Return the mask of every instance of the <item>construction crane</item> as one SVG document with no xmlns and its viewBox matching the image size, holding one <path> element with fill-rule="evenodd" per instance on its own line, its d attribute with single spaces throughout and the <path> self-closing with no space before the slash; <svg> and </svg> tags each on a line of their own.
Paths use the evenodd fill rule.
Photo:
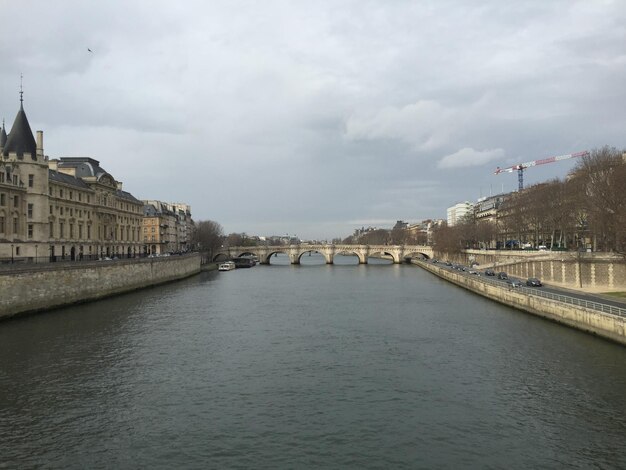
<svg viewBox="0 0 626 470">
<path fill-rule="evenodd" d="M 546 158 L 515 165 L 507 168 L 503 168 L 497 167 L 494 174 L 499 174 L 505 172 L 511 173 L 517 169 L 518 175 L 519 191 L 522 191 L 524 187 L 523 178 L 524 169 L 531 167 L 555 162 L 573 158 L 588 156 L 590 152 L 586 151 L 582 151 L 580 152 Z"/>
</svg>

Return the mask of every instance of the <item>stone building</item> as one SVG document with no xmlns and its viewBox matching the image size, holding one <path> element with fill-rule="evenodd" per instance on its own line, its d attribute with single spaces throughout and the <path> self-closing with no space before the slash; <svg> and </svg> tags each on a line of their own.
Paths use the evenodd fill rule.
<svg viewBox="0 0 626 470">
<path fill-rule="evenodd" d="M 191 247 L 191 240 L 193 225 L 190 206 L 182 203 L 170 203 L 154 200 L 144 200 L 143 211 L 144 215 L 142 232 L 143 234 L 144 254 L 162 254 L 188 251 Z"/>
<path fill-rule="evenodd" d="M 33 135 L 20 97 L 20 108 L 8 136 L 3 124 L 0 135 L 0 261 L 70 260 L 108 256 L 130 257 L 141 253 L 142 242 L 140 235 L 143 213 L 143 203 L 122 189 L 122 183 L 117 181 L 101 167 L 99 161 L 89 158 L 63 158 L 50 160 L 43 152 L 43 131 L 37 131 L 37 140 Z"/>
</svg>

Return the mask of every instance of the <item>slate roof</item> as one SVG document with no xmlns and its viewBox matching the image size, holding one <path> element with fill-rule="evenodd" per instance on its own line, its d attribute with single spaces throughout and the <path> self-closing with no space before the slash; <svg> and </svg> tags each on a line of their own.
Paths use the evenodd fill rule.
<svg viewBox="0 0 626 470">
<path fill-rule="evenodd" d="M 30 153 L 33 160 L 36 160 L 36 143 L 27 118 L 22 105 L 20 105 L 20 109 L 18 112 L 10 132 L 8 135 L 3 151 L 4 156 L 8 156 L 12 152 L 17 154 L 18 157 L 23 157 L 25 153 Z"/>
<path fill-rule="evenodd" d="M 52 170 L 49 170 L 48 175 L 49 173 L 49 180 L 52 181 L 58 182 L 77 187 L 77 188 L 91 190 L 90 186 L 80 179 L 63 173 Z"/>
<path fill-rule="evenodd" d="M 75 168 L 76 173 L 76 177 L 80 178 L 83 177 L 90 177 L 94 176 L 98 178 L 103 175 L 108 173 L 100 167 L 99 161 L 86 157 L 65 157 L 60 159 L 59 164 L 60 167 L 71 168 Z"/>
<path fill-rule="evenodd" d="M 159 215 L 156 208 L 152 205 L 151 204 L 149 205 L 145 205 L 143 206 L 143 210 L 144 216 L 149 217 L 155 217 Z"/>
<path fill-rule="evenodd" d="M 125 191 L 121 190 L 117 190 L 116 192 L 116 196 L 122 199 L 135 203 L 141 204 L 142 202 L 136 198 L 131 194 Z"/>
<path fill-rule="evenodd" d="M 0 148 L 4 147 L 4 144 L 5 146 L 7 140 L 7 136 L 4 125 L 4 121 L 3 124 L 2 128 L 0 132 Z"/>
</svg>

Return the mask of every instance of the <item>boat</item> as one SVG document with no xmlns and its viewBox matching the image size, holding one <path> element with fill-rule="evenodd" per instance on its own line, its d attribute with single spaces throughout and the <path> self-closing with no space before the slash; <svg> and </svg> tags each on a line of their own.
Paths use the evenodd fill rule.
<svg viewBox="0 0 626 470">
<path fill-rule="evenodd" d="M 220 263 L 218 266 L 218 270 L 221 271 L 227 271 L 234 270 L 236 267 L 235 263 L 232 261 L 225 261 L 227 262 Z"/>
<path fill-rule="evenodd" d="M 255 266 L 256 264 L 255 260 L 251 257 L 249 257 L 243 256 L 245 257 L 240 257 L 236 258 L 233 260 L 237 268 L 249 268 Z"/>
</svg>

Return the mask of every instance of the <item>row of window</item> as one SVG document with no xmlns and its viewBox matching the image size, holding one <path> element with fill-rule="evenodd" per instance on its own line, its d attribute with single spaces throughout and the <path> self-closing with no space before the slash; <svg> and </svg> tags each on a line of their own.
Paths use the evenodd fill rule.
<svg viewBox="0 0 626 470">
<path fill-rule="evenodd" d="M 7 234 L 7 227 L 6 223 L 5 216 L 0 216 L 0 233 Z M 17 217 L 13 217 L 13 234 L 18 234 L 19 232 L 19 218 Z"/>
<path fill-rule="evenodd" d="M 49 188 L 49 195 L 55 197 L 62 198 L 60 199 L 66 198 L 70 200 L 75 200 L 75 194 L 77 202 L 82 202 L 91 203 L 91 194 L 84 194 L 78 190 L 76 193 L 72 190 L 68 190 L 63 188 L 57 188 L 51 185 Z M 96 196 L 96 203 L 100 203 L 104 206 L 113 207 L 117 209 L 134 212 L 138 213 L 142 211 L 142 206 L 133 207 L 128 203 L 123 203 L 119 201 L 113 196 L 111 201 L 108 194 L 101 194 L 100 196 Z M 29 176 L 29 185 L 31 184 L 30 175 Z"/>
<path fill-rule="evenodd" d="M 64 190 L 64 188 L 57 188 L 51 185 L 50 184 L 49 191 L 49 195 L 54 197 L 63 198 L 67 197 L 70 200 L 74 200 L 74 191 L 70 190 Z M 83 201 L 83 195 L 86 203 L 90 203 L 90 194 L 84 194 L 84 196 L 82 192 L 76 192 L 78 201 L 81 202 Z M 57 193 L 57 195 L 54 194 Z"/>
<path fill-rule="evenodd" d="M 0 193 L 0 206 L 5 206 L 7 205 L 7 201 L 8 199 L 6 193 Z M 15 195 L 12 198 L 14 208 L 18 208 L 19 206 L 20 200 L 19 196 Z"/>
<path fill-rule="evenodd" d="M 114 228 L 105 225 L 98 227 L 98 235 L 99 239 L 110 240 L 117 239 L 115 240 L 140 241 L 139 228 L 127 226 L 122 226 Z M 71 223 L 67 224 L 63 221 L 59 221 L 56 225 L 54 222 L 49 222 L 49 238 L 55 238 L 57 233 L 59 238 L 65 238 L 67 233 L 68 238 L 74 238 L 75 234 L 75 224 Z M 82 239 L 85 232 L 87 240 L 92 238 L 92 225 L 86 224 L 86 233 L 83 228 L 84 224 L 81 223 L 76 226 L 78 230 L 77 235 L 77 239 Z M 58 232 L 54 228 L 58 224 Z M 66 234 L 66 227 L 69 229 Z M 32 238 L 32 233 L 29 237 Z"/>
</svg>

